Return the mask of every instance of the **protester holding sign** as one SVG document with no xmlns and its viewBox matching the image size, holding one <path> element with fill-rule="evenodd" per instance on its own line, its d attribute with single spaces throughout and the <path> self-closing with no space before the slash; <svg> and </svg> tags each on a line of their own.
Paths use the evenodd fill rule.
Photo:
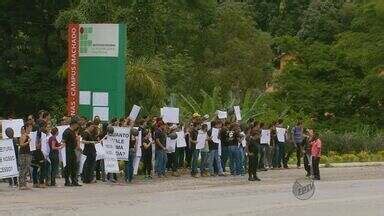
<svg viewBox="0 0 384 216">
<path fill-rule="evenodd" d="M 219 135 L 219 131 L 222 125 L 221 121 L 217 120 L 212 123 L 213 126 L 209 132 L 208 130 L 208 136 L 210 137 L 208 142 L 209 144 L 209 163 L 208 161 L 210 175 L 213 176 L 214 174 L 214 163 L 215 163 L 218 170 L 218 175 L 220 176 L 224 176 L 223 171 L 222 165 L 221 164 L 221 160 L 218 151 L 219 146 L 221 141 L 220 142 Z"/>
<path fill-rule="evenodd" d="M 277 157 L 277 165 L 279 168 L 283 165 L 284 165 L 285 150 L 287 130 L 283 126 L 283 121 L 282 119 L 280 119 L 279 118 L 278 123 L 276 126 L 277 145 L 277 150 L 279 151 L 276 151 Z"/>
<path fill-rule="evenodd" d="M 8 139 L 11 139 L 14 147 L 16 159 L 17 165 L 18 163 L 18 156 L 19 158 L 18 151 L 19 153 L 18 149 L 17 140 L 14 136 L 14 132 L 12 128 L 6 128 L 5 133 Z M 18 186 L 17 177 L 12 177 L 14 178 L 9 178 L 9 185 L 13 187 L 17 187 Z"/>
</svg>

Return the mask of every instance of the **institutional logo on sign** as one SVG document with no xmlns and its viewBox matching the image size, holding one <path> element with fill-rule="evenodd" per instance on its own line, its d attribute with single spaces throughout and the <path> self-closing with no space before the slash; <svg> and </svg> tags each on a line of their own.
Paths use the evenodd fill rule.
<svg viewBox="0 0 384 216">
<path fill-rule="evenodd" d="M 79 57 L 118 57 L 119 39 L 119 24 L 80 24 L 79 27 L 79 46 L 80 44 L 79 51 Z"/>
<path fill-rule="evenodd" d="M 312 179 L 302 178 L 301 179 L 297 179 L 293 185 L 292 190 L 292 192 L 296 198 L 301 200 L 305 200 L 309 199 L 314 195 L 315 189 L 314 181 Z"/>
</svg>

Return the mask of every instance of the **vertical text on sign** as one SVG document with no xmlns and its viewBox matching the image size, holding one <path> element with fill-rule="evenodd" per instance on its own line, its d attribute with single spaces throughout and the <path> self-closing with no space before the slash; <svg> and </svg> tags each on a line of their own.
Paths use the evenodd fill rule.
<svg viewBox="0 0 384 216">
<path fill-rule="evenodd" d="M 68 52 L 67 75 L 67 111 L 69 116 L 73 116 L 76 115 L 78 108 L 78 84 L 79 62 L 79 24 L 70 24 L 68 28 Z"/>
</svg>

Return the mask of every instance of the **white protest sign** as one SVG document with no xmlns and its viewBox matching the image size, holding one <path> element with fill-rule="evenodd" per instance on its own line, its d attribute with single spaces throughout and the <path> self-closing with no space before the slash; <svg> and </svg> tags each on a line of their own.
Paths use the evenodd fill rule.
<svg viewBox="0 0 384 216">
<path fill-rule="evenodd" d="M 163 117 L 164 115 L 164 108 L 160 108 L 160 117 Z"/>
<path fill-rule="evenodd" d="M 108 139 L 103 140 L 103 145 L 105 149 L 106 154 L 105 155 L 104 161 L 105 171 L 107 173 L 119 173 L 118 161 L 116 155 L 116 150 L 115 146 L 113 142 L 110 138 L 106 138 Z"/>
<path fill-rule="evenodd" d="M 55 127 L 58 129 L 58 134 L 56 138 L 59 143 L 63 142 L 62 141 L 62 137 L 64 132 L 68 127 L 69 129 L 69 125 L 61 125 L 63 126 L 59 126 Z"/>
<path fill-rule="evenodd" d="M 96 155 L 96 161 L 99 160 L 103 159 L 105 158 L 105 154 L 106 154 L 104 147 L 100 144 L 102 143 L 97 143 L 96 145 L 95 143 Z"/>
<path fill-rule="evenodd" d="M 15 151 L 12 139 L 3 139 L 5 140 L 0 140 L 0 179 L 14 177 L 20 176 L 19 175 Z"/>
<path fill-rule="evenodd" d="M 219 119 L 226 119 L 227 117 L 227 112 L 226 111 L 222 111 L 218 110 L 217 113 Z"/>
<path fill-rule="evenodd" d="M 141 109 L 141 107 L 136 105 L 133 105 L 132 109 L 129 115 L 129 118 L 133 120 L 134 122 L 138 116 Z"/>
<path fill-rule="evenodd" d="M 276 131 L 278 140 L 280 142 L 285 142 L 285 138 L 286 130 L 285 128 L 276 127 Z"/>
<path fill-rule="evenodd" d="M 59 159 L 63 164 L 63 168 L 67 167 L 66 166 L 66 150 L 65 146 L 59 150 Z"/>
<path fill-rule="evenodd" d="M 143 131 L 139 130 L 139 133 L 137 137 L 136 138 L 135 151 L 136 149 L 135 153 L 136 151 L 136 157 L 140 157 L 142 156 L 142 152 L 141 148 L 142 144 L 142 132 Z"/>
<path fill-rule="evenodd" d="M 221 143 L 221 140 L 219 138 L 219 129 L 217 128 L 212 128 L 212 130 L 211 137 L 213 142 L 216 143 Z"/>
<path fill-rule="evenodd" d="M 164 107 L 163 110 L 163 121 L 166 123 L 171 123 L 178 124 L 179 122 L 179 108 L 168 107 Z"/>
<path fill-rule="evenodd" d="M 209 130 L 213 127 L 212 126 L 210 121 L 204 122 L 205 125 L 207 125 L 207 130 Z"/>
<path fill-rule="evenodd" d="M 42 133 L 42 139 L 41 137 L 42 143 L 41 150 L 46 160 L 48 160 L 50 163 L 49 153 L 50 155 L 50 147 L 48 141 L 51 136 L 50 135 L 48 136 L 44 133 Z"/>
<path fill-rule="evenodd" d="M 36 130 L 35 132 L 31 132 L 29 135 L 29 136 L 31 140 L 30 139 L 29 147 L 31 152 L 36 150 L 37 134 Z"/>
<path fill-rule="evenodd" d="M 242 120 L 240 108 L 240 106 L 234 106 L 234 112 L 237 120 L 240 121 Z"/>
<path fill-rule="evenodd" d="M 197 138 L 196 149 L 203 149 L 205 147 L 205 143 L 207 138 L 207 133 L 200 130 L 199 130 Z"/>
<path fill-rule="evenodd" d="M 167 137 L 166 140 L 166 148 L 167 152 L 172 153 L 174 153 L 176 148 L 176 141 L 177 139 L 172 140 L 171 138 Z"/>
<path fill-rule="evenodd" d="M 242 132 L 240 133 L 243 137 L 241 141 L 241 144 L 244 148 L 246 145 L 246 143 L 245 134 L 246 133 Z"/>
<path fill-rule="evenodd" d="M 271 140 L 270 134 L 270 130 L 262 129 L 261 132 L 261 136 L 260 143 L 263 144 L 270 144 L 270 138 Z"/>
<path fill-rule="evenodd" d="M 16 137 L 17 138 L 21 136 L 21 129 L 24 125 L 24 121 L 21 119 L 14 119 L 12 120 L 3 120 L 1 121 L 2 129 L 2 135 L 3 139 L 7 138 L 5 132 L 7 128 L 12 128 L 14 132 L 14 137 Z"/>
<path fill-rule="evenodd" d="M 180 131 L 175 133 L 177 134 L 176 144 L 178 148 L 186 147 L 187 146 L 185 138 L 185 134 L 184 131 Z"/>
<path fill-rule="evenodd" d="M 84 166 L 87 156 L 83 154 L 81 154 L 80 158 L 80 162 L 79 167 L 78 174 L 82 173 L 83 171 Z"/>
<path fill-rule="evenodd" d="M 130 134 L 130 128 L 126 127 L 114 127 L 113 126 L 114 130 L 113 134 L 109 136 L 109 138 L 112 143 L 115 146 L 116 152 L 117 161 L 118 160 L 128 161 L 129 152 Z"/>
</svg>

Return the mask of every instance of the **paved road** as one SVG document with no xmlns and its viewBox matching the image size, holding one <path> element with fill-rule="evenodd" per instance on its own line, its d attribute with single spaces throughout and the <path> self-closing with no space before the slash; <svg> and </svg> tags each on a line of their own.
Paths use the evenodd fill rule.
<svg viewBox="0 0 384 216">
<path fill-rule="evenodd" d="M 295 179 L 303 176 L 303 169 L 275 170 L 260 173 L 261 182 L 248 182 L 246 177 L 225 177 L 193 179 L 187 176 L 163 180 L 157 179 L 150 181 L 137 181 L 130 185 L 111 185 L 103 183 L 88 185 L 78 188 L 62 188 L 37 189 L 30 191 L 19 191 L 9 188 L 4 184 L 0 184 L 0 216 L 15 215 L 52 215 L 56 216 L 61 215 L 127 215 L 131 216 L 142 215 L 160 216 L 187 215 L 206 216 L 217 215 L 261 215 L 296 216 L 300 215 L 323 216 L 329 215 L 366 216 L 384 216 L 384 166 L 370 167 L 328 168 L 321 169 L 322 180 L 315 182 L 316 190 L 315 194 L 311 199 L 302 201 L 295 198 L 291 192 L 293 183 Z"/>
</svg>

